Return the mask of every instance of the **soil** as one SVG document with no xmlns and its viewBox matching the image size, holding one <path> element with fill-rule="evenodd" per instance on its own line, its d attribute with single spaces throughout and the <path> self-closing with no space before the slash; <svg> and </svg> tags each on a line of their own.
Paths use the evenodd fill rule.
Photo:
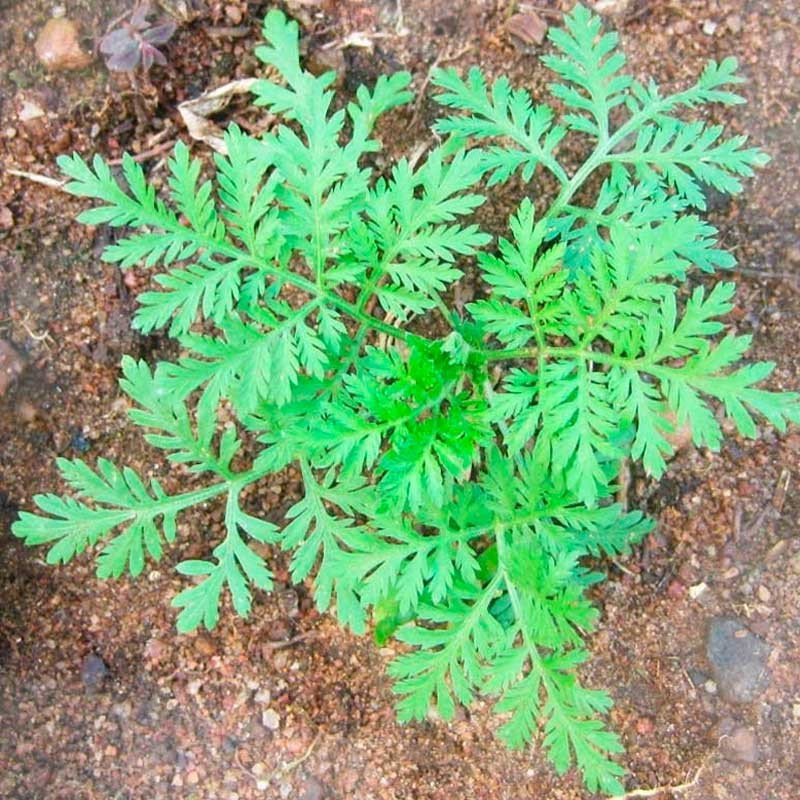
<svg viewBox="0 0 800 800">
<path fill-rule="evenodd" d="M 153 360 L 171 353 L 168 341 L 130 332 L 136 292 L 148 284 L 144 270 L 121 274 L 98 259 L 109 232 L 75 224 L 81 202 L 5 170 L 0 175 L 0 336 L 12 364 L 0 402 L 0 794 L 12 800 L 125 800 L 163 798 L 265 798 L 577 800 L 588 796 L 573 771 L 559 778 L 536 748 L 510 754 L 495 740 L 490 702 L 479 702 L 448 725 L 437 719 L 404 727 L 396 723 L 384 668 L 393 651 L 344 632 L 313 609 L 307 586 L 290 587 L 281 557 L 276 555 L 281 591 L 258 598 L 250 621 L 227 614 L 214 632 L 178 637 L 169 600 L 182 586 L 172 564 L 206 551 L 220 531 L 221 511 L 213 506 L 183 517 L 181 548 L 139 580 L 98 581 L 86 554 L 56 570 L 9 536 L 9 525 L 36 491 L 60 491 L 54 456 L 108 457 L 162 479 L 168 489 L 186 485 L 125 422 L 126 403 L 115 386 L 122 353 Z M 657 518 L 658 529 L 624 562 L 606 565 L 611 577 L 595 593 L 603 617 L 583 679 L 590 685 L 608 687 L 616 702 L 610 724 L 623 736 L 629 788 L 666 788 L 637 795 L 692 800 L 791 800 L 800 797 L 800 493 L 800 431 L 779 434 L 766 427 L 756 442 L 730 435 L 720 455 L 684 448 L 660 483 L 633 474 L 629 500 Z M 773 159 L 735 200 L 712 196 L 710 218 L 739 260 L 737 305 L 730 317 L 740 332 L 754 334 L 754 357 L 776 361 L 769 388 L 799 388 L 800 284 L 798 113 L 800 46 L 797 5 L 791 0 L 636 0 L 604 4 L 637 76 L 652 75 L 667 88 L 685 85 L 712 56 L 739 55 L 748 106 L 712 110 L 712 116 L 767 150 Z M 0 0 L 0 161 L 3 167 L 55 177 L 55 156 L 74 150 L 117 159 L 125 149 L 139 155 L 152 176 L 163 175 L 164 146 L 187 136 L 175 104 L 227 81 L 259 74 L 252 50 L 268 2 L 171 2 L 196 11 L 164 48 L 169 63 L 136 80 L 108 73 L 100 56 L 79 72 L 48 72 L 37 62 L 33 40 L 53 10 L 50 0 Z M 548 45 L 515 43 L 507 31 L 507 0 L 348 0 L 293 0 L 287 9 L 301 21 L 308 58 L 339 61 L 345 94 L 387 69 L 409 68 L 419 89 L 434 62 L 504 73 L 542 98 L 548 75 L 536 58 Z M 717 692 L 705 654 L 707 628 L 717 616 L 735 616 L 769 644 L 770 686 L 751 703 L 734 704 Z M 414 108 L 395 112 L 379 132 L 394 156 L 430 140 L 435 104 L 425 95 Z M 129 3 L 74 0 L 64 5 L 88 52 Z M 298 494 L 296 479 L 287 473 L 251 494 L 252 509 L 277 519 Z M 517 186 L 493 195 L 484 223 L 500 231 Z M 323 50 L 357 32 L 371 34 L 373 47 Z M 550 25 L 571 2 L 539 0 L 537 13 Z M 258 114 L 241 103 L 223 117 L 256 126 Z M 31 103 L 43 113 L 23 121 Z"/>
</svg>

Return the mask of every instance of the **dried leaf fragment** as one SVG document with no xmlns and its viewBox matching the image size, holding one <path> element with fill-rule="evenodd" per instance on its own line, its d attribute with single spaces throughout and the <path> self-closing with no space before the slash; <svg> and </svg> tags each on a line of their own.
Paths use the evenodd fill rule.
<svg viewBox="0 0 800 800">
<path fill-rule="evenodd" d="M 190 135 L 193 139 L 205 142 L 218 152 L 226 155 L 227 151 L 224 141 L 222 130 L 209 117 L 225 108 L 234 96 L 249 93 L 257 79 L 251 78 L 233 81 L 203 94 L 196 98 L 181 103 L 178 108 Z"/>
</svg>

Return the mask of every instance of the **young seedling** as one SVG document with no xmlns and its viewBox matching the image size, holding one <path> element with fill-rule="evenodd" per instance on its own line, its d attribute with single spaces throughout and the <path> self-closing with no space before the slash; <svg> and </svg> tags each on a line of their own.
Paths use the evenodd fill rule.
<svg viewBox="0 0 800 800">
<path fill-rule="evenodd" d="M 109 69 L 115 71 L 132 72 L 141 64 L 142 70 L 146 73 L 154 63 L 162 66 L 166 65 L 166 58 L 157 46 L 165 44 L 173 36 L 177 26 L 171 22 L 164 22 L 152 25 L 147 20 L 151 13 L 149 2 L 144 2 L 135 6 L 128 21 L 121 20 L 121 26 L 112 30 L 101 39 L 99 47 L 100 51 L 105 57 L 106 64 Z"/>
<path fill-rule="evenodd" d="M 175 495 L 108 461 L 59 460 L 59 468 L 78 498 L 48 494 L 33 498 L 43 513 L 22 512 L 13 532 L 31 545 L 48 544 L 48 562 L 62 563 L 99 544 L 99 576 L 137 575 L 177 539 L 180 512 L 218 497 L 225 507 L 225 534 L 208 558 L 182 561 L 176 570 L 194 579 L 173 601 L 180 631 L 215 626 L 226 593 L 238 615 L 250 613 L 253 588 L 270 591 L 273 574 L 253 541 L 289 551 L 294 582 L 313 578 L 315 602 L 360 634 L 372 613 L 378 636 L 399 638 L 405 650 L 390 666 L 401 720 L 423 719 L 432 702 L 445 720 L 477 693 L 497 696 L 498 734 L 512 747 L 522 747 L 543 728 L 543 747 L 560 772 L 577 763 L 588 790 L 621 793 L 620 741 L 599 719 L 612 705 L 608 694 L 581 686 L 575 670 L 589 657 L 583 642 L 599 615 L 584 592 L 603 577 L 585 558 L 624 553 L 652 527 L 639 511 L 626 513 L 613 499 L 621 458 L 638 459 L 655 479 L 665 471 L 673 425 L 689 425 L 696 446 L 719 449 L 723 415 L 745 436 L 755 436 L 759 416 L 781 430 L 800 417 L 798 395 L 759 389 L 774 365 L 742 362 L 751 340 L 725 329 L 735 286 L 709 277 L 735 263 L 694 210 L 704 208 L 703 184 L 731 194 L 767 157 L 739 136 L 724 139 L 722 128 L 678 116 L 706 103 L 739 103 L 735 59 L 709 63 L 695 84 L 670 95 L 625 75 L 616 35 L 602 32 L 599 19 L 579 5 L 566 18 L 566 29 L 550 31 L 553 53 L 542 60 L 556 75 L 550 90 L 566 111 L 560 115 L 502 77 L 490 86 L 480 71 L 438 70 L 432 79 L 449 114 L 434 126 L 442 141 L 415 165 L 402 158 L 384 175 L 367 166 L 366 155 L 380 148 L 372 132 L 379 115 L 410 100 L 408 73 L 384 76 L 342 108 L 334 108 L 331 73 L 315 77 L 300 66 L 297 26 L 275 10 L 266 15 L 260 58 L 279 72 L 282 82 L 259 81 L 255 101 L 285 121 L 259 139 L 230 126 L 213 181 L 200 181 L 201 164 L 179 143 L 171 159 L 168 197 L 158 196 L 133 158 L 124 159 L 120 181 L 99 156 L 89 165 L 76 155 L 60 159 L 70 193 L 100 201 L 78 219 L 126 229 L 102 257 L 123 267 L 161 265 L 156 290 L 142 293 L 134 325 L 144 333 L 166 328 L 183 349 L 180 358 L 151 365 L 125 357 L 120 386 L 135 404 L 129 416 L 171 461 L 208 476 L 205 485 Z M 556 197 L 523 198 L 509 219 L 509 237 L 496 239 L 480 227 L 481 189 L 520 176 L 532 182 L 545 170 L 559 183 Z M 303 494 L 280 527 L 243 508 L 242 490 L 291 465 L 302 476 Z M 464 264 L 477 261 L 484 285 L 462 315 L 447 300 Z M 572 134 L 591 142 L 591 153 L 576 170 L 559 160 L 560 142 Z M 709 278 L 686 294 L 679 289 L 697 269 Z M 447 335 L 426 335 L 435 316 Z"/>
</svg>

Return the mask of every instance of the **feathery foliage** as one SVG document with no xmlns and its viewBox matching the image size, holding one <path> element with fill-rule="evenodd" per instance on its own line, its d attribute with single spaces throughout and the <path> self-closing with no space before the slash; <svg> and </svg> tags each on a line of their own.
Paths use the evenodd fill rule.
<svg viewBox="0 0 800 800">
<path fill-rule="evenodd" d="M 182 561 L 176 569 L 191 579 L 174 601 L 179 631 L 215 625 L 226 597 L 243 617 L 251 611 L 254 590 L 269 590 L 273 579 L 258 542 L 288 551 L 295 582 L 313 578 L 318 608 L 334 606 L 341 622 L 362 633 L 371 617 L 382 640 L 393 633 L 406 649 L 390 666 L 401 720 L 422 719 L 434 703 L 445 720 L 478 693 L 496 695 L 500 738 L 517 748 L 538 737 L 559 772 L 576 765 L 590 791 L 621 792 L 620 740 L 599 720 L 612 704 L 608 694 L 584 687 L 575 676 L 598 616 L 585 590 L 603 577 L 585 559 L 626 553 L 651 527 L 647 519 L 612 502 L 621 462 L 630 456 L 657 479 L 666 469 L 673 426 L 688 424 L 697 447 L 719 448 L 723 416 L 744 436 L 755 436 L 759 419 L 781 429 L 800 418 L 799 396 L 760 388 L 774 365 L 742 361 L 751 339 L 725 331 L 735 286 L 726 282 L 681 289 L 693 269 L 709 274 L 734 264 L 703 220 L 704 185 L 732 194 L 766 157 L 739 136 L 725 138 L 721 128 L 678 116 L 705 103 L 738 103 L 735 59 L 710 63 L 694 85 L 670 95 L 625 75 L 615 33 L 602 33 L 599 19 L 579 4 L 550 35 L 553 53 L 542 60 L 556 77 L 551 89 L 563 112 L 540 103 L 502 77 L 492 84 L 474 67 L 465 78 L 449 68 L 432 76 L 447 115 L 435 125 L 442 140 L 417 161 L 400 160 L 380 175 L 366 157 L 381 146 L 373 131 L 380 115 L 411 100 L 406 72 L 384 77 L 343 106 L 333 97 L 331 72 L 317 77 L 301 67 L 297 25 L 275 10 L 267 14 L 260 56 L 281 78 L 256 84 L 256 99 L 282 122 L 260 138 L 230 126 L 212 178 L 184 144 L 174 148 L 167 190 L 158 194 L 131 156 L 116 173 L 100 158 L 61 157 L 68 192 L 98 201 L 78 219 L 121 229 L 102 257 L 125 268 L 138 263 L 156 269 L 155 289 L 142 294 L 134 325 L 143 332 L 165 330 L 181 345 L 180 357 L 154 366 L 124 358 L 120 386 L 132 402 L 130 417 L 172 463 L 209 478 L 206 485 L 177 495 L 101 458 L 94 470 L 81 461 L 58 461 L 62 474 L 79 498 L 37 495 L 40 513 L 22 512 L 13 532 L 31 545 L 47 544 L 51 564 L 99 546 L 99 576 L 137 575 L 177 540 L 179 512 L 217 497 L 225 499 L 225 535 L 208 558 Z M 547 170 L 560 187 L 551 201 L 523 199 L 510 217 L 508 237 L 494 238 L 477 223 L 484 188 L 519 175 L 529 181 Z M 288 467 L 297 470 L 304 490 L 280 527 L 260 518 L 241 500 L 244 488 Z M 448 291 L 470 262 L 478 265 L 484 287 L 461 313 L 449 304 Z M 573 134 L 590 143 L 588 158 L 573 172 L 559 161 L 559 144 Z M 446 326 L 440 338 L 423 335 Z"/>
</svg>

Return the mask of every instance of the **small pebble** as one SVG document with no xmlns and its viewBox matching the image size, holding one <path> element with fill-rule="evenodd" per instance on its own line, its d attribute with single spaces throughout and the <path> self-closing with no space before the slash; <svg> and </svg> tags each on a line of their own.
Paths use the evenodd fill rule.
<svg viewBox="0 0 800 800">
<path fill-rule="evenodd" d="M 194 642 L 194 649 L 201 657 L 209 657 L 215 654 L 217 650 L 213 640 L 209 637 L 201 634 L 197 636 Z"/>
<path fill-rule="evenodd" d="M 713 36 L 717 29 L 718 25 L 715 21 L 708 20 L 703 23 L 702 28 L 703 33 L 708 36 Z"/>
<path fill-rule="evenodd" d="M 715 695 L 717 692 L 717 684 L 712 680 L 708 678 L 703 685 L 705 690 L 708 694 Z"/>
<path fill-rule="evenodd" d="M 253 698 L 254 702 L 261 705 L 268 705 L 271 701 L 271 694 L 269 690 L 265 689 L 259 689 L 255 694 Z"/>
<path fill-rule="evenodd" d="M 725 18 L 725 24 L 729 31 L 734 34 L 738 34 L 742 31 L 743 25 L 742 18 L 736 14 L 732 14 Z"/>
<path fill-rule="evenodd" d="M 239 25 L 243 18 L 242 10 L 239 6 L 232 4 L 225 5 L 225 14 L 229 22 L 233 25 Z"/>
<path fill-rule="evenodd" d="M 637 721 L 635 726 L 637 733 L 643 736 L 650 735 L 654 731 L 655 727 L 652 719 L 648 717 L 640 717 Z"/>
<path fill-rule="evenodd" d="M 45 112 L 37 102 L 31 100 L 23 99 L 20 109 L 17 115 L 18 120 L 22 122 L 28 122 L 45 116 Z"/>
<path fill-rule="evenodd" d="M 165 657 L 169 651 L 168 645 L 156 638 L 150 638 L 146 643 L 144 649 L 144 655 L 147 660 L 152 661 L 158 661 Z"/>
<path fill-rule="evenodd" d="M 92 60 L 91 56 L 81 48 L 77 26 L 71 21 L 63 16 L 49 19 L 37 37 L 34 48 L 39 61 L 47 68 L 54 71 L 79 69 L 87 66 Z"/>
<path fill-rule="evenodd" d="M 596 0 L 593 7 L 595 11 L 601 14 L 616 15 L 623 14 L 629 7 L 631 0 Z"/>
<path fill-rule="evenodd" d="M 280 718 L 278 714 L 275 710 L 270 708 L 265 710 L 262 714 L 261 720 L 264 727 L 272 731 L 277 731 L 280 726 Z"/>
<path fill-rule="evenodd" d="M 763 585 L 760 585 L 757 590 L 757 595 L 759 599 L 764 603 L 769 603 L 771 599 L 771 593 L 767 587 Z"/>
<path fill-rule="evenodd" d="M 689 595 L 691 599 L 696 600 L 702 596 L 708 589 L 706 582 L 702 582 L 694 585 L 689 588 Z"/>
<path fill-rule="evenodd" d="M 0 205 L 0 230 L 7 230 L 13 227 L 14 223 L 14 219 L 11 210 L 5 205 Z"/>
<path fill-rule="evenodd" d="M 786 539 L 781 539 L 772 546 L 766 555 L 764 561 L 769 562 L 774 561 L 783 555 L 787 548 L 788 544 Z"/>
</svg>

